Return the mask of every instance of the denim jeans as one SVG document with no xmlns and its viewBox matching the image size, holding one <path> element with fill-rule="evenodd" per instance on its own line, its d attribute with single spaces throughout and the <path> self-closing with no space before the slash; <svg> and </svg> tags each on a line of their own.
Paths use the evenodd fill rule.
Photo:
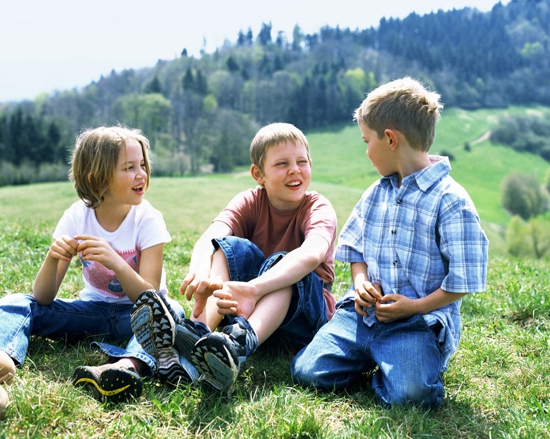
<svg viewBox="0 0 550 439">
<path fill-rule="evenodd" d="M 443 359 L 442 348 L 436 337 L 437 329 L 428 326 L 422 315 L 416 315 L 404 320 L 387 323 L 378 322 L 369 327 L 363 322 L 363 318 L 355 311 L 353 299 L 348 299 L 338 304 L 336 312 L 330 322 L 323 326 L 309 345 L 300 351 L 291 364 L 291 374 L 295 382 L 307 386 L 328 389 L 343 389 L 361 377 L 362 373 L 378 368 L 373 377 L 372 385 L 377 401 L 381 404 L 387 406 L 411 403 L 426 408 L 436 408 L 442 404 L 444 393 L 442 378 Z"/>
<path fill-rule="evenodd" d="M 324 283 L 316 273 L 312 272 L 293 285 L 293 292 L 290 307 L 281 325 L 274 335 L 290 341 L 296 346 L 302 347 L 308 344 L 316 333 L 328 320 L 328 313 L 323 291 Z M 249 240 L 232 236 L 221 239 L 213 239 L 214 249 L 221 249 L 224 253 L 227 261 L 230 278 L 233 281 L 247 282 L 258 277 L 269 269 L 285 256 L 286 252 L 279 252 L 266 257 L 256 245 Z"/>
<path fill-rule="evenodd" d="M 102 350 L 107 354 L 113 357 L 126 357 L 142 359 L 151 369 L 151 375 L 156 369 L 156 363 L 154 358 L 147 354 L 135 340 L 130 324 L 130 317 L 133 307 L 132 303 L 118 304 L 96 301 L 84 301 L 76 299 L 56 299 L 50 304 L 46 306 L 38 304 L 31 295 L 18 293 L 5 296 L 0 299 L 0 350 L 6 352 L 17 364 L 22 365 L 26 356 L 31 335 L 73 341 L 85 340 L 87 338 L 96 338 L 107 341 L 123 341 L 132 338 L 126 349 L 101 343 L 92 343 L 92 348 Z M 169 301 L 172 307 L 183 315 L 183 310 L 177 302 Z"/>
</svg>

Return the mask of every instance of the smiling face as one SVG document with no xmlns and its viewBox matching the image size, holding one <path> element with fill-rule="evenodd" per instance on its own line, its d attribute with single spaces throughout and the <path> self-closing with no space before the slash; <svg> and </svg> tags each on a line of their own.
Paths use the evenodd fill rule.
<svg viewBox="0 0 550 439">
<path fill-rule="evenodd" d="M 148 179 L 142 146 L 136 139 L 128 138 L 126 141 L 126 147 L 120 149 L 118 161 L 108 188 L 104 197 L 104 202 L 115 203 L 123 205 L 139 205 L 143 199 L 146 188 L 147 179 Z"/>
<path fill-rule="evenodd" d="M 251 172 L 253 177 L 257 183 L 265 187 L 271 205 L 277 209 L 282 211 L 293 210 L 299 207 L 310 184 L 311 176 L 311 164 L 307 149 L 302 142 L 296 142 L 286 141 L 273 146 L 267 149 L 263 163 L 263 170 L 256 165 L 251 165 Z"/>
</svg>

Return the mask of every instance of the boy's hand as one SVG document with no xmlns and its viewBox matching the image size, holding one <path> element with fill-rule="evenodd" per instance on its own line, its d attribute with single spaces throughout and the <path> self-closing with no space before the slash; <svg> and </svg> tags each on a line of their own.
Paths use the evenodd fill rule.
<svg viewBox="0 0 550 439">
<path fill-rule="evenodd" d="M 247 318 L 249 317 L 255 308 L 256 302 L 254 286 L 246 282 L 229 281 L 223 284 L 223 288 L 216 291 L 214 291 L 214 296 L 219 299 L 217 303 L 218 309 L 218 313 L 221 315 L 238 315 Z"/>
<path fill-rule="evenodd" d="M 409 318 L 413 315 L 418 313 L 415 307 L 417 301 L 398 294 L 390 294 L 381 298 L 380 302 L 376 306 L 376 316 L 379 321 L 386 323 L 397 320 Z"/>
<path fill-rule="evenodd" d="M 381 286 L 377 284 L 373 284 L 369 281 L 365 281 L 355 286 L 355 309 L 358 314 L 365 316 L 366 312 L 362 308 L 371 308 L 373 303 L 374 304 L 378 302 L 383 298 L 382 290 Z"/>
<path fill-rule="evenodd" d="M 74 239 L 67 235 L 63 235 L 55 240 L 50 247 L 48 255 L 54 259 L 66 261 L 70 261 L 73 257 L 77 255 L 78 242 Z"/>
<path fill-rule="evenodd" d="M 212 278 L 201 276 L 196 273 L 192 273 L 190 272 L 183 281 L 180 289 L 180 293 L 185 295 L 187 300 L 190 301 L 194 295 L 195 301 L 193 312 L 193 317 L 198 318 L 203 311 L 206 305 L 208 297 L 212 295 L 215 290 L 220 290 L 223 286 L 223 281 L 221 277 Z"/>
<path fill-rule="evenodd" d="M 81 256 L 84 261 L 95 261 L 99 262 L 107 268 L 116 272 L 118 267 L 122 264 L 127 264 L 122 258 L 109 244 L 105 239 L 89 235 L 78 235 L 74 238 L 78 243 L 77 251 L 81 253 Z"/>
</svg>

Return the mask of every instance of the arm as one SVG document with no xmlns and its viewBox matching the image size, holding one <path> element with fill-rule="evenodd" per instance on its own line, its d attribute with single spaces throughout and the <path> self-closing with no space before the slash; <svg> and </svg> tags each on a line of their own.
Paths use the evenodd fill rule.
<svg viewBox="0 0 550 439">
<path fill-rule="evenodd" d="M 212 263 L 212 257 L 214 252 L 214 248 L 212 244 L 212 239 L 233 235 L 232 229 L 226 224 L 220 221 L 214 221 L 198 240 L 193 249 L 189 270 L 180 288 L 180 293 L 186 295 L 187 300 L 191 300 L 194 294 L 196 300 L 200 297 L 199 301 L 204 301 L 212 294 L 214 290 L 221 287 L 221 282 L 212 280 L 217 274 L 211 273 Z M 204 305 L 199 309 L 202 310 Z"/>
<path fill-rule="evenodd" d="M 160 285 L 160 281 L 162 273 L 163 255 L 164 244 L 158 244 L 141 251 L 139 274 L 133 270 L 123 258 L 118 254 L 114 250 L 104 239 L 88 235 L 78 235 L 74 237 L 79 242 L 77 250 L 82 253 L 82 259 L 86 261 L 95 261 L 99 262 L 107 268 L 114 271 L 126 295 L 134 302 L 143 291 L 149 289 L 158 289 Z"/>
<path fill-rule="evenodd" d="M 72 259 L 77 253 L 77 249 L 78 243 L 67 235 L 63 235 L 53 242 L 37 275 L 34 282 L 33 289 L 33 298 L 41 305 L 49 305 L 55 298 Z"/>
<path fill-rule="evenodd" d="M 329 243 L 322 237 L 318 235 L 309 235 L 300 247 L 290 252 L 270 269 L 257 278 L 247 282 L 224 282 L 223 289 L 215 291 L 214 295 L 218 298 L 218 313 L 223 314 L 235 314 L 247 316 L 253 310 L 256 303 L 264 296 L 272 292 L 277 291 L 294 284 L 316 268 L 324 259 L 329 248 Z M 247 298 L 240 301 L 245 303 L 245 308 L 241 307 L 238 297 Z"/>
<path fill-rule="evenodd" d="M 453 293 L 445 291 L 440 288 L 430 294 L 420 299 L 412 299 L 396 294 L 390 294 L 382 297 L 376 308 L 376 315 L 379 321 L 384 322 L 390 322 L 395 320 L 404 319 L 416 314 L 426 314 L 434 310 L 447 305 L 467 295 L 469 293 Z M 393 303 L 386 304 L 389 301 L 393 301 Z"/>
</svg>

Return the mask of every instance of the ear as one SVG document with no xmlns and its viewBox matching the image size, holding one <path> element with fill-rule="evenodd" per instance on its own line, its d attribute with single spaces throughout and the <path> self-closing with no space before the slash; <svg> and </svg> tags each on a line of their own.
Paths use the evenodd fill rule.
<svg viewBox="0 0 550 439">
<path fill-rule="evenodd" d="M 258 184 L 263 186 L 264 182 L 263 175 L 260 169 L 257 165 L 253 164 L 250 169 L 251 174 L 253 178 Z"/>
<path fill-rule="evenodd" d="M 396 150 L 398 146 L 398 137 L 396 131 L 389 129 L 384 130 L 384 135 L 388 144 L 388 145 L 392 151 Z"/>
</svg>

